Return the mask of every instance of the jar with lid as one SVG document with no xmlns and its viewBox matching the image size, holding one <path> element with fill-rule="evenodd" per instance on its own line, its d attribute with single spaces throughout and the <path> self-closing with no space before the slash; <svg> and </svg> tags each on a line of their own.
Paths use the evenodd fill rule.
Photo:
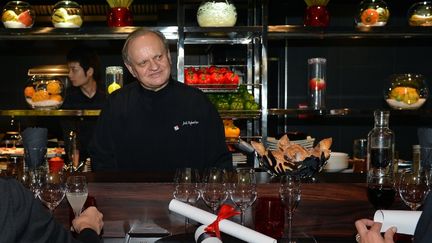
<svg viewBox="0 0 432 243">
<path fill-rule="evenodd" d="M 428 1 L 423 1 L 421 2 L 415 3 L 409 8 L 408 13 L 408 22 L 410 26 L 432 26 L 432 2 Z"/>
<path fill-rule="evenodd" d="M 200 5 L 197 12 L 197 20 L 200 27 L 231 27 L 235 25 L 237 20 L 237 13 L 235 5 L 231 1 L 227 0 L 204 0 Z"/>
<path fill-rule="evenodd" d="M 34 25 L 36 15 L 34 10 L 31 5 L 27 2 L 23 1 L 9 1 L 4 7 L 2 11 L 2 21 L 5 28 L 30 28 Z"/>
<path fill-rule="evenodd" d="M 28 82 L 24 89 L 24 95 L 27 102 L 31 108 L 41 110 L 45 110 L 58 109 L 63 103 L 65 95 L 65 88 L 63 83 L 61 79 L 54 76 L 40 76 L 36 75 L 31 77 Z"/>
<path fill-rule="evenodd" d="M 51 16 L 51 20 L 54 27 L 59 28 L 80 28 L 83 22 L 82 10 L 80 5 L 73 1 L 65 0 L 59 2 L 54 5 L 53 11 Z"/>
<path fill-rule="evenodd" d="M 390 76 L 387 88 L 384 91 L 384 97 L 389 106 L 394 109 L 403 110 L 412 110 L 420 108 L 426 101 L 428 97 L 429 90 L 427 86 L 426 81 L 424 76 L 420 74 L 412 74 L 408 73 L 406 74 L 394 74 Z"/>
<path fill-rule="evenodd" d="M 363 0 L 359 6 L 358 12 L 355 18 L 355 22 L 358 27 L 367 27 L 384 26 L 387 24 L 390 14 L 387 4 L 382 0 Z"/>
</svg>

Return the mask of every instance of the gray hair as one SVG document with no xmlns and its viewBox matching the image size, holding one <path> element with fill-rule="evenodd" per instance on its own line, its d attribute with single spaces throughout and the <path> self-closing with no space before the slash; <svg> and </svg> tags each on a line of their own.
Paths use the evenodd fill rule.
<svg viewBox="0 0 432 243">
<path fill-rule="evenodd" d="M 148 28 L 143 27 L 135 30 L 131 33 L 130 33 L 125 42 L 122 51 L 122 57 L 124 62 L 130 65 L 130 61 L 128 53 L 129 43 L 133 40 L 141 36 L 142 36 L 153 33 L 154 34 L 161 40 L 164 45 L 167 52 L 169 52 L 169 44 L 164 34 L 159 31 L 155 30 L 152 30 Z"/>
</svg>

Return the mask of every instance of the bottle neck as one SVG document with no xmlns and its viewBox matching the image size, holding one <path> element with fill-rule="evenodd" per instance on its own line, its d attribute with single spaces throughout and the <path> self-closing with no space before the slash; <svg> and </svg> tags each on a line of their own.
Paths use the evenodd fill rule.
<svg viewBox="0 0 432 243">
<path fill-rule="evenodd" d="M 375 115 L 375 127 L 378 128 L 384 128 L 389 126 L 389 113 L 387 112 L 376 112 Z"/>
</svg>

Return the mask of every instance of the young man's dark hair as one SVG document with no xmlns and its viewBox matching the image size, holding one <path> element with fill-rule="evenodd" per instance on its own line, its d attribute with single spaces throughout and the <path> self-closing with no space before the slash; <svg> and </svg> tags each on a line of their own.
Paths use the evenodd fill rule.
<svg viewBox="0 0 432 243">
<path fill-rule="evenodd" d="M 85 72 L 87 72 L 89 68 L 93 68 L 94 72 L 93 76 L 95 80 L 100 85 L 102 80 L 100 59 L 96 52 L 90 48 L 86 46 L 76 46 L 69 51 L 66 57 L 67 62 L 78 62 Z"/>
</svg>

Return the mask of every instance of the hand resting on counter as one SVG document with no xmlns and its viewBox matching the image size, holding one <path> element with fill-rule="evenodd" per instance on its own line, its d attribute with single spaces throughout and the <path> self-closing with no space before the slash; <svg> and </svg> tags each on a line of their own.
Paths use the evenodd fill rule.
<svg viewBox="0 0 432 243">
<path fill-rule="evenodd" d="M 80 216 L 76 218 L 72 221 L 73 229 L 74 227 L 75 232 L 79 233 L 84 229 L 88 228 L 94 230 L 98 235 L 100 234 L 103 227 L 103 214 L 97 210 L 97 208 L 92 206 L 88 208 L 80 214 Z"/>
</svg>

